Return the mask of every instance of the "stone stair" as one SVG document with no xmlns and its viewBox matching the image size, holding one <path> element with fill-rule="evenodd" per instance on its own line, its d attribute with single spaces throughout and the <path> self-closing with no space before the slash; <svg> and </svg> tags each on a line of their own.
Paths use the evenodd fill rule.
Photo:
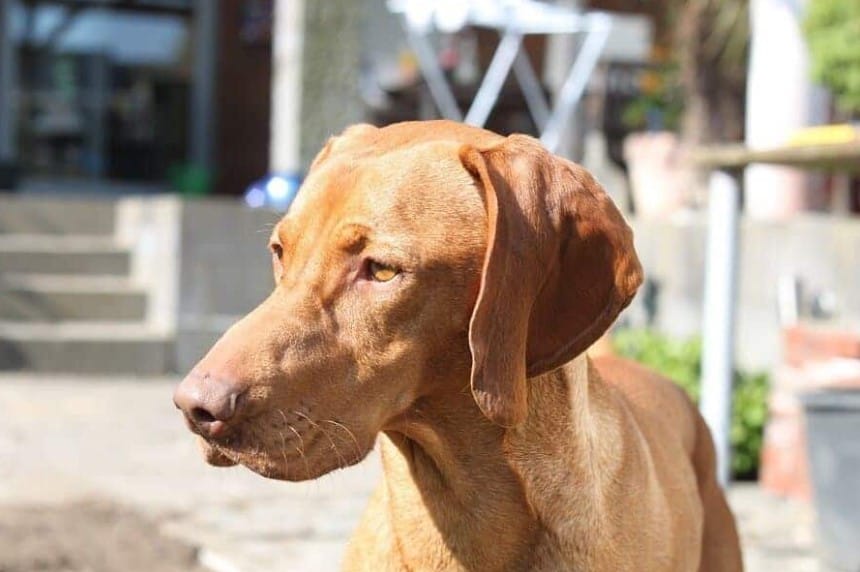
<svg viewBox="0 0 860 572">
<path fill-rule="evenodd" d="M 120 232 L 118 220 L 119 200 L 0 196 L 0 370 L 89 374 L 127 374 L 154 375 L 166 373 L 172 369 L 173 338 L 170 331 L 153 324 L 153 300 L 149 285 L 135 277 L 135 244 L 121 238 L 136 233 Z"/>
</svg>

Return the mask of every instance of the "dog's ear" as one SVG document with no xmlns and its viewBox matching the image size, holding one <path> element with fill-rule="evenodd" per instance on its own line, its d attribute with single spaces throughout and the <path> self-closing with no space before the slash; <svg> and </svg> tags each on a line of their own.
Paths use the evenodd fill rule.
<svg viewBox="0 0 860 572">
<path fill-rule="evenodd" d="M 632 232 L 610 198 L 589 173 L 579 166 L 548 153 L 534 138 L 514 134 L 490 149 L 477 149 L 467 145 L 460 149 L 460 160 L 483 188 L 488 216 L 488 239 L 479 294 L 470 322 L 469 340 L 473 359 L 471 378 L 473 395 L 485 415 L 494 422 L 508 427 L 520 424 L 527 416 L 527 394 L 526 379 L 553 370 L 578 355 L 603 334 L 633 297 L 642 280 L 642 270 L 633 246 Z"/>
<path fill-rule="evenodd" d="M 348 146 L 349 142 L 354 139 L 377 132 L 378 128 L 369 124 L 362 123 L 353 125 L 348 127 L 339 135 L 329 137 L 323 147 L 317 154 L 311 163 L 308 171 L 311 172 L 325 161 L 330 156 L 334 153 Z"/>
</svg>

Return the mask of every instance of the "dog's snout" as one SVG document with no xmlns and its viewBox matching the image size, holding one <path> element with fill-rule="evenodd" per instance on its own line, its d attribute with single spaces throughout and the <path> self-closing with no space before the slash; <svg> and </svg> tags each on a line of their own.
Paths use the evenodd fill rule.
<svg viewBox="0 0 860 572">
<path fill-rule="evenodd" d="M 216 437 L 224 433 L 231 423 L 235 421 L 244 403 L 243 392 L 237 384 L 224 377 L 207 374 L 192 372 L 179 384 L 174 393 L 174 404 L 181 410 L 192 425 L 203 435 L 209 437 Z"/>
</svg>

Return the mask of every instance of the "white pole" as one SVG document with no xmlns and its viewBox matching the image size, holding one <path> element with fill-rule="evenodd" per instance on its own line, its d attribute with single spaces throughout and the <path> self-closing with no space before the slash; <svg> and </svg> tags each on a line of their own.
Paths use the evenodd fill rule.
<svg viewBox="0 0 860 572">
<path fill-rule="evenodd" d="M 274 18 L 270 150 L 270 171 L 284 173 L 298 173 L 301 169 L 301 132 L 302 68 L 304 37 L 304 0 L 276 0 Z"/>
<path fill-rule="evenodd" d="M 737 181 L 728 173 L 717 171 L 711 175 L 709 183 L 709 203 L 704 302 L 704 330 L 701 398 L 700 409 L 714 439 L 717 457 L 717 481 L 724 487 L 728 484 L 730 475 L 730 443 L 732 386 L 734 355 L 734 331 L 737 270 L 739 203 L 740 192 Z"/>
<path fill-rule="evenodd" d="M 815 88 L 811 81 L 809 55 L 802 29 L 803 14 L 808 0 L 750 0 L 751 44 L 748 71 L 746 110 L 746 144 L 751 148 L 768 148 L 783 145 L 793 132 L 802 127 L 823 122 L 827 108 L 820 88 Z M 770 165 L 751 165 L 745 172 L 745 213 L 752 218 L 779 219 L 788 217 L 815 204 L 809 187 L 812 180 L 809 174 L 794 168 Z"/>
<path fill-rule="evenodd" d="M 570 71 L 557 96 L 554 110 L 547 122 L 546 130 L 542 134 L 540 139 L 544 146 L 551 151 L 556 152 L 561 143 L 564 128 L 576 105 L 580 100 L 586 89 L 589 81 L 602 53 L 611 32 L 612 21 L 610 17 L 603 14 L 591 14 L 589 20 L 588 31 L 582 46 Z"/>
<path fill-rule="evenodd" d="M 514 61 L 520 51 L 523 39 L 522 35 L 516 31 L 506 30 L 502 36 L 498 47 L 487 70 L 483 81 L 464 120 L 465 123 L 481 127 L 485 125 L 509 74 Z"/>
</svg>

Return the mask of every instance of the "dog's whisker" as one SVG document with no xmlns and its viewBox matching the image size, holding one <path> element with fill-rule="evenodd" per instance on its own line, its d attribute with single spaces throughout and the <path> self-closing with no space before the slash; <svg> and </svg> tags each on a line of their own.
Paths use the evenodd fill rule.
<svg viewBox="0 0 860 572">
<path fill-rule="evenodd" d="M 281 416 L 285 426 L 289 426 L 289 423 L 285 414 L 282 410 L 278 408 L 277 411 Z"/>
<path fill-rule="evenodd" d="M 291 412 L 305 420 L 314 427 L 319 427 L 318 424 L 305 414 L 300 411 L 294 410 L 291 411 Z"/>
<path fill-rule="evenodd" d="M 313 427 L 319 430 L 326 438 L 329 442 L 333 451 L 337 457 L 339 462 L 339 468 L 343 468 L 347 466 L 344 459 L 337 448 L 335 442 L 328 433 L 320 425 L 304 414 L 299 411 L 294 410 L 291 412 L 306 420 Z"/>
<path fill-rule="evenodd" d="M 260 234 L 263 233 L 271 233 L 271 232 L 277 224 L 277 222 L 272 222 L 274 223 L 269 223 L 263 224 L 263 228 L 258 229 L 256 232 Z"/>
<path fill-rule="evenodd" d="M 345 459 L 338 449 L 335 442 L 331 437 L 329 433 L 324 430 L 321 426 L 317 425 L 317 426 L 329 442 L 333 451 L 338 459 L 338 468 L 342 469 L 348 466 Z"/>
<path fill-rule="evenodd" d="M 287 423 L 287 426 L 299 440 L 299 445 L 295 446 L 295 448 L 303 462 L 306 470 L 306 474 L 307 478 L 310 478 L 310 472 L 309 467 L 305 453 L 304 444 L 303 438 L 299 432 L 291 425 Z"/>
<path fill-rule="evenodd" d="M 282 431 L 278 431 L 281 438 L 282 444 L 282 455 L 284 462 L 284 467 L 285 475 L 289 473 L 289 464 L 287 454 L 287 450 L 286 437 Z"/>
<path fill-rule="evenodd" d="M 291 431 L 299 441 L 299 444 L 294 446 L 296 451 L 302 460 L 305 467 L 307 478 L 311 478 L 309 467 L 305 453 L 305 446 L 303 438 L 299 431 L 298 431 L 289 423 L 285 414 L 282 409 L 276 409 L 281 416 L 284 422 L 285 427 Z M 286 449 L 286 444 L 284 444 L 284 448 Z"/>
<path fill-rule="evenodd" d="M 296 448 L 300 454 L 304 455 L 304 442 L 302 437 L 300 433 L 291 425 L 287 423 L 287 428 L 298 438 L 299 444 Z"/>
<path fill-rule="evenodd" d="M 361 448 L 356 437 L 352 431 L 347 427 L 343 424 L 333 420 L 324 420 L 321 422 L 332 424 L 344 430 L 349 436 L 353 443 L 355 447 L 356 455 L 356 461 L 361 458 Z"/>
</svg>

